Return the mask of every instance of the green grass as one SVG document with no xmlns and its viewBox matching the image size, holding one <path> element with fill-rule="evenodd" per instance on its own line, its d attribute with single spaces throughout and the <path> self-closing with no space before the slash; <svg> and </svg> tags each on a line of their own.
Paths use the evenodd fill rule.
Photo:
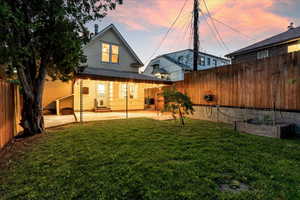
<svg viewBox="0 0 300 200">
<path fill-rule="evenodd" d="M 136 200 L 146 199 L 175 200 L 193 199 L 197 200 L 210 199 L 234 199 L 239 200 L 264 199 L 268 200 L 275 199 L 300 199 L 300 142 L 295 140 L 282 140 L 235 133 L 232 128 L 227 125 L 195 120 L 189 120 L 184 128 L 174 125 L 173 121 L 156 121 L 148 119 L 131 119 L 127 120 L 117 120 L 89 123 L 83 126 L 73 125 L 64 129 L 51 131 L 16 156 L 11 162 L 9 168 L 0 170 L 0 199 L 94 199 L 117 200 L 121 199 Z M 237 193 L 220 191 L 220 185 L 233 182 L 238 181 L 248 185 L 250 190 Z"/>
</svg>

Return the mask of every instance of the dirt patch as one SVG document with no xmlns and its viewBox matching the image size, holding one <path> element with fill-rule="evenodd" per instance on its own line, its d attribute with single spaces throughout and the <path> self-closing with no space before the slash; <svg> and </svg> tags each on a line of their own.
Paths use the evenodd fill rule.
<svg viewBox="0 0 300 200">
<path fill-rule="evenodd" d="M 18 156 L 20 152 L 23 152 L 28 148 L 38 141 L 48 133 L 44 133 L 46 134 L 38 134 L 30 137 L 22 138 L 14 138 L 13 140 L 0 150 L 0 169 L 5 168 L 9 166 L 10 160 L 14 159 Z"/>
</svg>

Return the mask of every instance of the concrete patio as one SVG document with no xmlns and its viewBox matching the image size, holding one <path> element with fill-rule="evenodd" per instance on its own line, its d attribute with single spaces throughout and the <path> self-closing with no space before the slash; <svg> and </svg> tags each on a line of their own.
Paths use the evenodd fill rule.
<svg viewBox="0 0 300 200">
<path fill-rule="evenodd" d="M 93 121 L 105 120 L 120 119 L 126 119 L 126 113 L 124 112 L 104 112 L 100 113 L 90 112 L 84 112 L 83 115 L 83 120 L 84 122 Z M 45 115 L 44 117 L 45 123 L 45 127 L 47 128 L 54 127 L 62 125 L 76 122 L 75 116 L 73 115 Z M 131 111 L 129 112 L 128 113 L 128 118 L 151 118 L 157 120 L 165 120 L 172 119 L 171 115 L 167 113 L 162 113 L 155 111 Z M 75 114 L 77 118 L 78 122 L 80 119 L 80 114 L 81 113 L 77 112 Z"/>
</svg>

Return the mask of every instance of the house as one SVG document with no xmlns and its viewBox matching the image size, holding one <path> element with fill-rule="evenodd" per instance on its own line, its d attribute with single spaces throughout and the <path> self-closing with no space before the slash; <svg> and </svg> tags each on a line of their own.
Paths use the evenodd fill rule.
<svg viewBox="0 0 300 200">
<path fill-rule="evenodd" d="M 77 111 L 81 110 L 88 111 L 118 111 L 127 109 L 130 110 L 140 110 L 144 109 L 144 89 L 154 87 L 159 87 L 166 84 L 170 84 L 170 82 L 164 81 L 155 77 L 148 76 L 143 74 L 139 74 L 139 69 L 143 64 L 136 54 L 123 37 L 114 25 L 110 25 L 99 32 L 95 26 L 95 33 L 88 44 L 83 48 L 84 52 L 87 57 L 87 62 L 85 67 L 79 69 L 74 80 L 70 81 L 66 83 L 61 81 L 47 81 L 45 85 L 45 89 L 43 97 L 43 105 L 45 112 L 56 112 L 57 114 L 64 113 L 68 111 Z"/>
<path fill-rule="evenodd" d="M 294 27 L 293 23 L 291 23 L 290 27 L 289 25 L 287 31 L 271 37 L 264 40 L 256 43 L 247 47 L 241 49 L 227 55 L 225 56 L 232 59 L 232 63 L 238 63 L 247 61 L 256 60 L 262 59 L 268 57 L 276 56 L 293 52 L 298 51 L 300 50 L 300 27 Z"/>
<path fill-rule="evenodd" d="M 159 78 L 161 79 L 175 81 L 179 81 L 184 79 L 184 74 L 193 70 L 193 49 L 188 49 L 161 55 L 159 56 L 150 61 L 150 62 L 145 69 L 143 73 L 144 74 Z M 201 52 L 199 52 L 198 70 L 202 70 L 211 68 L 225 65 L 230 64 L 230 61 L 226 59 L 209 54 Z"/>
</svg>

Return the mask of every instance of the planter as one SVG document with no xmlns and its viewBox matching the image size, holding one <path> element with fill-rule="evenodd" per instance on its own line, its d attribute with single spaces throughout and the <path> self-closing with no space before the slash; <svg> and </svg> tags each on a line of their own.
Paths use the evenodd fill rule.
<svg viewBox="0 0 300 200">
<path fill-rule="evenodd" d="M 242 132 L 260 136 L 263 136 L 277 138 L 289 138 L 294 137 L 296 133 L 295 130 L 295 126 L 294 124 L 284 123 L 277 123 L 276 125 L 260 124 L 248 122 L 235 122 L 235 128 L 240 132 Z"/>
</svg>

